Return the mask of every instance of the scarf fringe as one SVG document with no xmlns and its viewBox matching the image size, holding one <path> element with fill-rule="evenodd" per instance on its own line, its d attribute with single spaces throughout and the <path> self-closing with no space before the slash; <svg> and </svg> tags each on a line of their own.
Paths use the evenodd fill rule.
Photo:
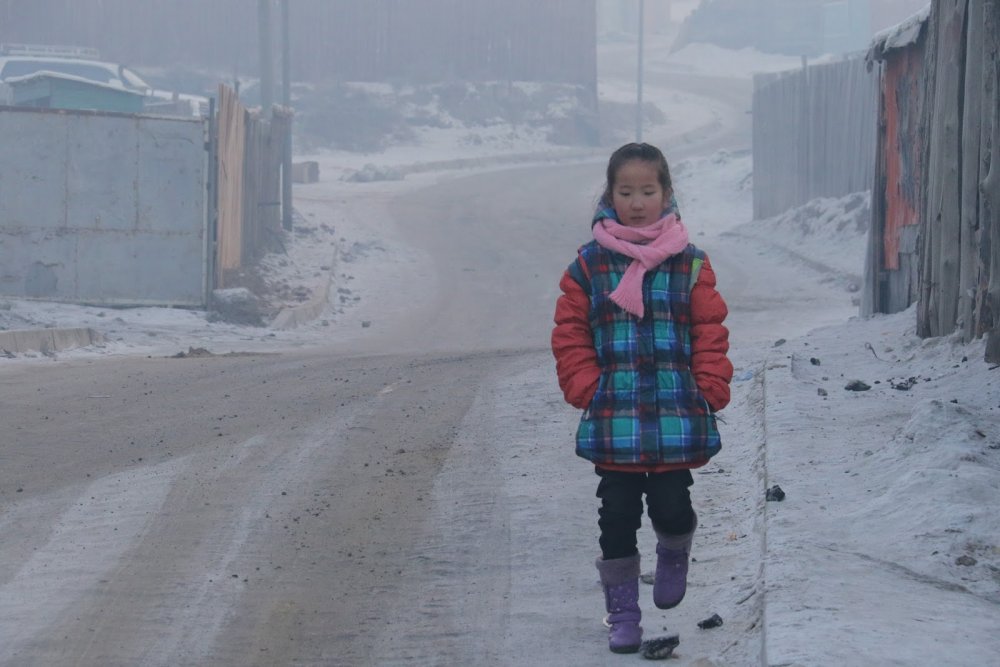
<svg viewBox="0 0 1000 667">
<path fill-rule="evenodd" d="M 633 290 L 622 290 L 619 288 L 612 292 L 609 296 L 611 300 L 627 312 L 634 315 L 641 320 L 644 316 L 644 305 L 641 291 L 637 293 Z"/>
</svg>

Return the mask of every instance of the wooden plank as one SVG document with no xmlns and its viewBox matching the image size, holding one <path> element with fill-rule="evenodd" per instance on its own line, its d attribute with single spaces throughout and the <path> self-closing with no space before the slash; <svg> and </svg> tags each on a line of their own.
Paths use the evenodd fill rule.
<svg viewBox="0 0 1000 667">
<path fill-rule="evenodd" d="M 866 249 L 864 276 L 864 284 L 861 297 L 860 312 L 863 317 L 868 317 L 876 313 L 887 312 L 882 286 L 884 280 L 882 262 L 883 253 L 882 242 L 886 220 L 885 192 L 887 176 L 885 147 L 887 143 L 885 118 L 887 113 L 885 95 L 880 93 L 879 102 L 876 148 L 876 162 L 871 194 L 870 221 Z M 876 68 L 880 79 L 884 74 L 885 64 L 877 64 Z"/>
<path fill-rule="evenodd" d="M 920 294 L 918 300 L 916 334 L 924 338 L 935 335 L 934 315 L 938 293 L 935 288 L 939 226 L 935 220 L 932 202 L 937 200 L 938 184 L 930 180 L 932 170 L 931 157 L 937 155 L 936 136 L 933 130 L 936 83 L 938 76 L 937 57 L 940 27 L 939 4 L 932 3 L 928 21 L 924 71 L 926 99 L 921 115 L 921 127 L 926 128 L 927 138 L 924 149 L 924 162 L 927 166 L 923 173 L 927 185 L 921 222 L 920 236 L 923 240 L 920 261 Z"/>
<path fill-rule="evenodd" d="M 255 114 L 249 118 L 246 127 L 246 151 L 243 162 L 244 188 L 242 200 L 243 217 L 241 221 L 242 234 L 241 252 L 244 263 L 253 257 L 257 241 L 260 217 L 260 123 L 259 116 Z"/>
<path fill-rule="evenodd" d="M 987 338 L 986 361 L 1000 364 L 1000 0 L 992 0 L 984 5 L 984 50 L 985 54 L 982 103 L 982 145 L 990 147 L 989 151 L 983 150 L 982 157 L 980 192 L 980 225 L 984 232 L 981 238 L 981 250 L 982 264 L 986 270 L 979 290 L 985 293 L 981 299 L 983 304 L 980 325 Z"/>
<path fill-rule="evenodd" d="M 218 159 L 218 224 L 217 233 L 216 284 L 220 287 L 226 287 L 226 271 L 238 268 L 242 264 L 243 166 L 245 143 L 245 110 L 240 103 L 234 90 L 222 84 L 219 89 L 218 132 L 219 136 Z"/>
<path fill-rule="evenodd" d="M 964 54 L 965 0 L 956 0 L 945 14 L 942 34 L 945 39 L 940 45 L 939 58 L 943 58 L 944 76 L 939 78 L 940 104 L 936 107 L 940 112 L 941 151 L 937 174 L 941 178 L 942 192 L 938 203 L 941 228 L 938 280 L 940 287 L 939 308 L 937 312 L 937 335 L 945 335 L 954 331 L 957 324 L 960 275 L 962 258 L 961 233 L 961 170 L 962 142 L 961 86 Z"/>
<path fill-rule="evenodd" d="M 963 111 L 960 152 L 961 167 L 960 218 L 960 264 L 958 294 L 958 322 L 962 328 L 963 338 L 967 343 L 973 338 L 978 327 L 973 315 L 981 317 L 981 313 L 974 313 L 975 293 L 979 284 L 980 264 L 977 250 L 979 242 L 979 198 L 983 79 L 984 70 L 983 55 L 984 39 L 983 28 L 984 0 L 967 0 L 968 19 L 965 40 L 965 64 L 963 97 L 961 107 Z"/>
<path fill-rule="evenodd" d="M 966 3 L 948 1 L 934 4 L 939 14 L 933 101 L 934 110 L 929 127 L 930 139 L 928 181 L 930 188 L 928 202 L 928 218 L 932 235 L 927 249 L 930 254 L 930 272 L 924 274 L 928 281 L 929 295 L 928 306 L 933 316 L 928 322 L 928 336 L 944 335 L 954 330 L 957 321 L 959 278 L 961 256 L 960 197 L 961 121 L 960 107 L 962 91 L 961 86 L 964 56 L 964 26 Z"/>
</svg>

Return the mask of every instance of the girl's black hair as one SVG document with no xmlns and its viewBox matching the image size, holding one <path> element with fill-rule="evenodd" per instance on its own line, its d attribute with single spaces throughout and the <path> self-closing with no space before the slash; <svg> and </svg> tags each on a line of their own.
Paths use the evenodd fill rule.
<svg viewBox="0 0 1000 667">
<path fill-rule="evenodd" d="M 672 190 L 672 181 L 668 165 L 664 155 L 657 147 L 646 143 L 628 143 L 618 149 L 611 155 L 607 168 L 605 189 L 600 201 L 602 205 L 609 206 L 613 203 L 613 190 L 615 183 L 615 178 L 620 168 L 626 163 L 633 160 L 639 160 L 654 164 L 657 169 L 659 183 L 665 194 Z"/>
</svg>

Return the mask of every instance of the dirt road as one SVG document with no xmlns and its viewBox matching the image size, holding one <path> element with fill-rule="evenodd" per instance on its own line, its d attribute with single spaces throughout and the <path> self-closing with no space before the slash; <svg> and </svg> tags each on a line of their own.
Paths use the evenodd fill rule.
<svg viewBox="0 0 1000 667">
<path fill-rule="evenodd" d="M 320 352 L 306 355 L 242 356 L 179 360 L 143 359 L 25 369 L 3 377 L 5 399 L 0 416 L 6 428 L 2 490 L 4 539 L 0 549 L 0 663 L 13 665 L 240 664 L 361 664 L 371 648 L 370 619 L 379 617 L 409 566 L 411 546 L 428 518 L 432 488 L 476 388 L 504 357 L 336 359 Z"/>
</svg>

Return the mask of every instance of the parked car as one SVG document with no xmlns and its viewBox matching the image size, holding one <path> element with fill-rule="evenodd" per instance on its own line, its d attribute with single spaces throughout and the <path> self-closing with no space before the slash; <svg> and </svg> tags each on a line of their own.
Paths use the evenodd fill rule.
<svg viewBox="0 0 1000 667">
<path fill-rule="evenodd" d="M 207 114 L 209 100 L 203 96 L 182 94 L 154 89 L 135 71 L 123 65 L 101 60 L 96 50 L 83 47 L 70 47 L 42 45 L 0 44 L 0 103 L 11 104 L 13 100 L 11 88 L 7 81 L 43 72 L 51 72 L 61 75 L 83 79 L 142 94 L 145 98 L 144 107 L 148 112 L 199 116 Z"/>
</svg>

